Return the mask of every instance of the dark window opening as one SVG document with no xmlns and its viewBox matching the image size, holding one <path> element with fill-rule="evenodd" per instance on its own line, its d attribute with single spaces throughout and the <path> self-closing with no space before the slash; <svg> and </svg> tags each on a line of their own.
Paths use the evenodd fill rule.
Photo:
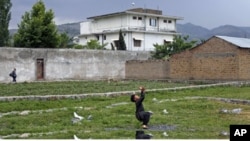
<svg viewBox="0 0 250 141">
<path fill-rule="evenodd" d="M 134 47 L 141 47 L 141 40 L 134 39 L 133 42 L 134 40 Z"/>
<path fill-rule="evenodd" d="M 164 44 L 166 45 L 172 43 L 170 41 L 164 40 Z"/>
<path fill-rule="evenodd" d="M 119 46 L 119 40 L 114 40 L 115 47 L 118 48 Z"/>
<path fill-rule="evenodd" d="M 96 35 L 96 39 L 99 40 L 99 35 Z"/>
<path fill-rule="evenodd" d="M 149 25 L 152 26 L 157 26 L 157 19 L 154 19 L 150 18 L 150 19 L 149 23 L 150 21 Z"/>
</svg>

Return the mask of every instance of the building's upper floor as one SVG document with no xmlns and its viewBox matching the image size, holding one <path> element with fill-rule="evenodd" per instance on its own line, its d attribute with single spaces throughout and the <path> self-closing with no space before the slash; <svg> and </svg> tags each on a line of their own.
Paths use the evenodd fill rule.
<svg viewBox="0 0 250 141">
<path fill-rule="evenodd" d="M 89 17 L 87 21 L 81 23 L 81 29 L 80 33 L 81 35 L 86 34 L 98 34 L 108 32 L 116 31 L 121 29 L 124 30 L 131 31 L 152 32 L 176 32 L 176 21 L 182 19 L 181 17 L 169 16 L 163 15 L 162 12 L 163 11 L 150 9 L 136 8 L 137 9 L 132 9 L 121 12 L 114 13 L 102 15 L 97 16 Z"/>
</svg>

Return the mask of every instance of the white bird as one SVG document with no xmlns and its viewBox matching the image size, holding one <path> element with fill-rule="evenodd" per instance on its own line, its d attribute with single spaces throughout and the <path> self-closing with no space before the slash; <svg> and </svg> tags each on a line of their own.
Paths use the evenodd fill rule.
<svg viewBox="0 0 250 141">
<path fill-rule="evenodd" d="M 92 115 L 90 115 L 86 118 L 89 120 L 92 120 L 93 116 L 92 118 Z"/>
<path fill-rule="evenodd" d="M 168 114 L 168 112 L 165 108 L 163 111 L 164 114 Z"/>
<path fill-rule="evenodd" d="M 230 112 L 226 109 L 222 109 L 221 108 L 220 113 L 227 113 Z"/>
<path fill-rule="evenodd" d="M 133 2 L 130 4 L 133 6 L 136 4 Z"/>
<path fill-rule="evenodd" d="M 240 108 L 236 108 L 238 109 L 233 109 L 231 112 L 235 114 L 237 114 L 241 113 L 242 109 Z"/>
<path fill-rule="evenodd" d="M 80 116 L 75 112 L 74 113 L 74 117 L 80 119 L 80 120 L 84 119 L 84 117 Z"/>
<path fill-rule="evenodd" d="M 219 134 L 222 136 L 229 136 L 231 134 L 227 133 L 229 132 L 223 131 Z"/>
<path fill-rule="evenodd" d="M 153 102 L 157 102 L 158 100 L 155 98 L 152 99 Z"/>
<path fill-rule="evenodd" d="M 74 140 L 80 140 L 75 134 L 74 136 Z"/>
<path fill-rule="evenodd" d="M 168 137 L 168 136 L 167 132 L 163 132 L 163 136 Z"/>
</svg>

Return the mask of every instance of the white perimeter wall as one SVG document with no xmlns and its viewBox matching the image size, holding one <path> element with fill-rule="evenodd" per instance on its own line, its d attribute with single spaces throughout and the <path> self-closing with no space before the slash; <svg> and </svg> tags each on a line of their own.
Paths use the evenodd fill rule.
<svg viewBox="0 0 250 141">
<path fill-rule="evenodd" d="M 90 80 L 97 79 L 107 79 L 111 78 L 124 79 L 125 77 L 125 62 L 128 60 L 146 60 L 150 57 L 148 52 L 141 52 L 119 51 L 88 50 L 64 49 L 39 49 L 17 48 L 0 48 L 0 82 L 9 82 L 12 80 L 9 74 L 15 67 L 17 70 L 17 81 L 21 82 L 26 81 L 36 81 L 36 60 L 40 58 L 44 59 L 44 75 L 45 80 L 81 80 L 86 79 Z"/>
</svg>

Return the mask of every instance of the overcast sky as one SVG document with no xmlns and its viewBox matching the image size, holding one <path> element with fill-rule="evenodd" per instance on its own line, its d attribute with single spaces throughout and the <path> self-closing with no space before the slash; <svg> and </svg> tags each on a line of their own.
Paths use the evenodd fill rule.
<svg viewBox="0 0 250 141">
<path fill-rule="evenodd" d="M 124 11 L 127 9 L 142 7 L 140 8 L 146 8 L 157 9 L 162 10 L 164 15 L 177 16 L 185 19 L 177 22 L 182 24 L 186 23 L 190 23 L 201 26 L 211 29 L 219 26 L 224 25 L 246 26 L 250 27 L 250 18 L 248 14 L 250 13 L 250 0 L 43 0 L 47 9 L 52 9 L 55 15 L 55 20 L 56 24 L 60 24 L 76 22 L 85 21 L 87 17 L 116 12 Z M 11 0 L 13 5 L 11 10 L 12 16 L 10 23 L 10 28 L 17 28 L 17 24 L 21 23 L 21 18 L 27 10 L 29 12 L 32 8 L 32 6 L 39 0 Z M 133 7 L 131 3 L 136 3 Z"/>
</svg>

